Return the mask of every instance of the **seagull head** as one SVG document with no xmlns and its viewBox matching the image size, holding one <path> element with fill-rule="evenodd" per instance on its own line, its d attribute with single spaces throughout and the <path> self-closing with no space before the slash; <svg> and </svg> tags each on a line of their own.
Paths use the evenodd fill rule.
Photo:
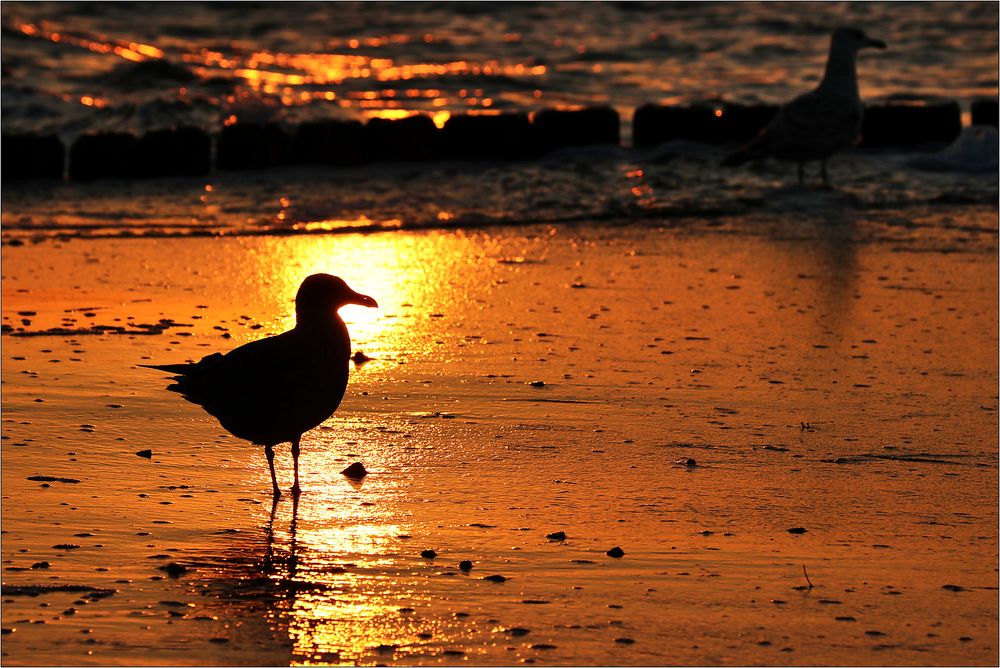
<svg viewBox="0 0 1000 668">
<path fill-rule="evenodd" d="M 353 304 L 369 307 L 378 307 L 376 300 L 369 296 L 358 293 L 349 287 L 343 279 L 327 274 L 315 274 L 306 278 L 302 283 L 296 295 L 296 315 L 298 321 L 323 319 L 324 320 L 343 306 Z"/>
<path fill-rule="evenodd" d="M 856 52 L 864 48 L 870 48 L 885 49 L 887 45 L 883 41 L 871 38 L 863 31 L 857 28 L 851 27 L 842 27 L 835 30 L 832 35 L 832 41 L 833 47 L 848 50 L 852 52 Z"/>
</svg>

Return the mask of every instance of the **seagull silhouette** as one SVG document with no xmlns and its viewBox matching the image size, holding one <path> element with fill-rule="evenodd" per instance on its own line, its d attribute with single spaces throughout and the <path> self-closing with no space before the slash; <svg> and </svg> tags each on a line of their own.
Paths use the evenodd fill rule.
<svg viewBox="0 0 1000 668">
<path fill-rule="evenodd" d="M 853 144 L 861 133 L 863 109 L 858 88 L 856 61 L 858 51 L 864 48 L 887 48 L 884 42 L 871 38 L 858 28 L 842 27 L 833 32 L 824 76 L 817 88 L 792 100 L 780 108 L 775 116 L 756 138 L 723 161 L 723 166 L 736 166 L 746 162 L 770 157 L 798 163 L 798 182 L 803 184 L 803 164 L 808 161 L 820 161 L 823 185 L 828 185 L 827 160 L 831 155 Z"/>
<path fill-rule="evenodd" d="M 351 343 L 347 327 L 336 311 L 347 303 L 377 308 L 374 298 L 354 292 L 341 278 L 326 274 L 314 274 L 303 281 L 296 295 L 296 326 L 289 331 L 243 345 L 225 354 L 213 353 L 194 363 L 141 366 L 176 374 L 168 389 L 179 393 L 190 402 L 200 405 L 233 435 L 265 448 L 275 500 L 280 496 L 274 469 L 274 445 L 290 441 L 294 470 L 293 496 L 299 494 L 298 458 L 301 436 L 330 417 L 340 405 L 348 382 Z"/>
</svg>

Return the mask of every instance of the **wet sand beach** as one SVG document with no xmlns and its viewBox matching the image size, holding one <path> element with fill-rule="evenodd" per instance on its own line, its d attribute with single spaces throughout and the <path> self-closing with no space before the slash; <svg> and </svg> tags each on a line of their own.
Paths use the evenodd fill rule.
<svg viewBox="0 0 1000 668">
<path fill-rule="evenodd" d="M 8 665 L 550 664 L 555 665 L 995 665 L 997 661 L 997 272 L 995 207 L 941 207 L 891 213 L 906 226 L 884 227 L 885 212 L 854 212 L 848 217 L 718 218 L 684 226 L 590 224 L 333 235 L 49 240 L 3 247 L 3 537 L 3 662 Z M 225 433 L 211 417 L 166 389 L 165 375 L 137 365 L 180 362 L 283 331 L 294 322 L 292 298 L 303 277 L 316 272 L 336 273 L 382 308 L 344 307 L 354 346 L 372 360 L 352 367 L 347 395 L 336 415 L 303 439 L 301 499 L 282 498 L 272 510 L 264 452 Z M 278 447 L 279 484 L 291 486 L 291 455 Z M 361 482 L 339 474 L 352 461 L 371 471 Z"/>
</svg>

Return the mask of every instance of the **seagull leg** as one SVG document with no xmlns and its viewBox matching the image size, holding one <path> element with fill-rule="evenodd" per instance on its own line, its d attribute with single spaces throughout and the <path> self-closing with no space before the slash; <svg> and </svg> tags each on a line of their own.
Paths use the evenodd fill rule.
<svg viewBox="0 0 1000 668">
<path fill-rule="evenodd" d="M 298 459 L 300 451 L 300 437 L 296 437 L 292 442 L 291 447 L 291 451 L 293 459 L 294 477 L 294 483 L 291 491 L 294 497 L 296 497 L 300 494 L 299 477 L 299 470 Z"/>
<path fill-rule="evenodd" d="M 276 501 L 279 496 L 280 498 L 281 493 L 277 485 L 274 464 L 274 451 L 272 445 L 265 445 L 265 454 L 268 462 L 272 484 L 273 492 L 273 496 Z"/>
</svg>

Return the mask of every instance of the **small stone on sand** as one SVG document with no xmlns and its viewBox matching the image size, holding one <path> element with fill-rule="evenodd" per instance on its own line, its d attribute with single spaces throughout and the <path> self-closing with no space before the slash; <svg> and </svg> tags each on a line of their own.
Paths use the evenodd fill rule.
<svg viewBox="0 0 1000 668">
<path fill-rule="evenodd" d="M 183 574 L 188 572 L 188 568 L 180 564 L 173 562 L 167 564 L 158 568 L 158 570 L 165 571 L 170 577 L 178 577 Z"/>
<path fill-rule="evenodd" d="M 794 527 L 787 529 L 788 533 L 795 534 L 803 534 L 807 532 L 806 528 L 800 527 Z"/>
<path fill-rule="evenodd" d="M 566 539 L 566 534 L 562 531 L 558 531 L 545 535 L 550 540 L 557 541 L 561 541 Z"/>
<path fill-rule="evenodd" d="M 137 456 L 149 459 L 154 455 L 151 449 L 145 449 L 147 450 L 142 450 L 135 453 Z"/>
<path fill-rule="evenodd" d="M 625 553 L 620 547 L 617 546 L 612 548 L 606 552 L 607 556 L 615 558 L 619 558 L 623 557 Z"/>
<path fill-rule="evenodd" d="M 459 563 L 459 568 L 463 571 L 470 571 L 473 567 L 473 563 L 469 560 L 464 560 Z"/>
<path fill-rule="evenodd" d="M 434 559 L 437 555 L 436 551 L 432 549 L 426 549 L 421 552 L 420 555 L 423 558 L 430 559 Z"/>
<path fill-rule="evenodd" d="M 345 476 L 354 479 L 360 479 L 366 476 L 368 473 L 363 464 L 359 462 L 355 462 L 350 465 L 340 472 Z"/>
</svg>

